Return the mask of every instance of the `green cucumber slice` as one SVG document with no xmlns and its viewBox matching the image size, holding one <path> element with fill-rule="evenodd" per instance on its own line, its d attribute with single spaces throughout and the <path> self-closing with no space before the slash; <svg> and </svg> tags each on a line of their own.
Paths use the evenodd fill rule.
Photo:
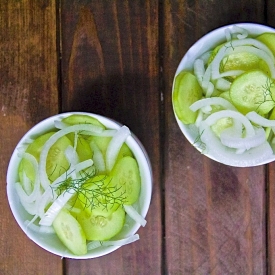
<svg viewBox="0 0 275 275">
<path fill-rule="evenodd" d="M 183 71 L 176 76 L 174 86 L 172 99 L 175 112 L 179 120 L 180 120 L 185 124 L 191 124 L 195 123 L 197 116 L 197 112 L 192 112 L 189 108 L 194 102 L 202 98 L 202 89 L 199 84 L 196 78 L 193 74 L 189 72 Z"/>
<path fill-rule="evenodd" d="M 255 111 L 262 115 L 269 113 L 275 105 L 275 89 L 274 85 L 273 80 L 269 77 L 262 71 L 258 70 L 255 70 L 244 73 L 235 79 L 232 84 L 230 88 L 230 97 L 232 101 L 235 106 L 241 113 L 246 114 L 251 111 Z"/>
<path fill-rule="evenodd" d="M 139 169 L 137 161 L 133 158 L 128 156 L 120 159 L 115 165 L 113 169 L 110 174 L 111 180 L 111 185 L 117 187 L 116 193 L 118 197 L 124 194 L 126 199 L 124 203 L 130 205 L 137 201 L 139 197 L 140 193 L 141 185 L 141 181 Z"/>
<path fill-rule="evenodd" d="M 73 254 L 78 255 L 83 255 L 87 253 L 86 237 L 84 231 L 78 221 L 70 214 L 68 210 L 64 209 L 62 209 L 59 213 L 55 219 L 53 223 L 53 227 L 57 235 L 61 241 Z"/>
<path fill-rule="evenodd" d="M 53 145 L 49 151 L 47 158 L 46 169 L 47 174 L 50 180 L 53 181 L 59 176 L 65 172 L 69 167 L 69 163 L 64 153 L 67 147 L 72 144 L 68 138 L 65 136 L 57 140 L 57 142 Z M 43 147 L 46 142 L 55 132 L 49 132 L 38 137 L 30 144 L 26 150 L 26 152 L 31 154 L 39 161 L 41 151 Z M 23 175 L 24 171 L 33 183 L 35 177 L 33 168 L 30 162 L 26 159 L 22 159 L 19 166 L 19 177 L 21 182 Z"/>
<path fill-rule="evenodd" d="M 69 125 L 84 124 L 92 124 L 96 126 L 101 126 L 99 127 L 105 128 L 105 126 L 97 119 L 88 115 L 80 114 L 73 114 L 75 115 L 71 115 L 63 119 L 62 118 L 62 123 L 63 122 Z"/>
<path fill-rule="evenodd" d="M 241 52 L 237 53 L 234 53 L 227 56 L 222 59 L 221 64 L 221 71 L 224 72 L 232 70 L 237 70 L 248 71 L 256 69 L 259 69 L 259 64 L 261 59 L 256 55 L 248 52 Z M 229 79 L 234 79 L 234 77 L 229 77 Z"/>
<path fill-rule="evenodd" d="M 264 33 L 258 36 L 259 37 L 255 38 L 263 43 L 272 51 L 273 55 L 275 55 L 275 33 L 271 33 L 265 32 L 267 33 Z"/>
<path fill-rule="evenodd" d="M 85 233 L 87 240 L 96 240 L 103 241 L 108 240 L 119 233 L 122 229 L 124 225 L 125 221 L 125 210 L 120 206 L 117 210 L 108 216 L 97 215 L 93 213 L 89 214 L 86 212 L 81 212 L 77 217 L 77 219 L 83 229 Z"/>
</svg>

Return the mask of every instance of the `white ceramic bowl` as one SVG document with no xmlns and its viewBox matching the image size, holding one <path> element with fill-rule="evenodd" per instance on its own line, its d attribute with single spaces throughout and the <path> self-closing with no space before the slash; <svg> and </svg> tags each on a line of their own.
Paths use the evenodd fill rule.
<svg viewBox="0 0 275 275">
<path fill-rule="evenodd" d="M 215 48 L 218 45 L 224 42 L 226 42 L 225 29 L 231 29 L 236 26 L 246 29 L 249 37 L 255 37 L 265 32 L 270 32 L 274 33 L 275 31 L 273 28 L 263 25 L 251 23 L 239 23 L 221 27 L 214 30 L 205 35 L 192 45 L 190 49 L 186 53 L 180 62 L 176 71 L 173 83 L 172 91 L 174 90 L 175 78 L 181 71 L 186 70 L 193 71 L 193 65 L 195 60 L 203 54 L 208 51 Z M 220 158 L 203 150 L 200 146 L 195 145 L 199 135 L 197 127 L 193 124 L 187 125 L 182 123 L 178 118 L 174 109 L 174 114 L 179 127 L 183 134 L 192 145 L 198 150 L 211 159 L 224 164 L 232 166 L 240 167 L 244 167 L 255 166 L 264 164 L 269 163 L 275 160 L 275 154 L 270 158 L 257 160 L 245 161 L 238 160 L 234 161 L 226 158 Z M 273 152 L 275 152 L 274 143 L 272 146 Z"/>
<path fill-rule="evenodd" d="M 21 160 L 18 156 L 17 148 L 23 145 L 26 140 L 40 135 L 54 129 L 54 121 L 72 114 L 85 114 L 96 118 L 109 129 L 117 129 L 122 125 L 117 122 L 109 118 L 94 114 L 79 112 L 69 112 L 50 117 L 42 121 L 29 130 L 23 137 L 15 148 L 10 160 L 7 173 L 7 194 L 10 207 L 16 221 L 28 237 L 38 245 L 51 253 L 64 257 L 76 259 L 89 259 L 105 255 L 120 248 L 116 246 L 110 247 L 101 247 L 88 251 L 87 255 L 77 256 L 68 251 L 55 234 L 48 234 L 38 233 L 26 227 L 24 223 L 25 220 L 31 220 L 31 215 L 26 212 L 22 206 L 14 186 L 14 184 L 18 179 L 18 168 Z M 127 138 L 126 143 L 132 151 L 139 165 L 141 177 L 141 191 L 139 199 L 135 204 L 141 215 L 145 217 L 148 211 L 151 199 L 152 187 L 152 171 L 149 158 L 144 148 L 135 135 L 132 134 Z M 122 230 L 114 239 L 121 239 L 132 235 L 136 233 L 141 226 L 126 216 L 127 225 Z"/>
</svg>

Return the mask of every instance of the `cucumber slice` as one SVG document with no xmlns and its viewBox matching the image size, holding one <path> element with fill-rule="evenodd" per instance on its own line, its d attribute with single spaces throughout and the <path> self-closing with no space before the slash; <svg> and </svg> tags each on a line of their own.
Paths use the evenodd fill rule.
<svg viewBox="0 0 275 275">
<path fill-rule="evenodd" d="M 264 33 L 260 35 L 257 38 L 255 38 L 263 43 L 272 51 L 273 55 L 275 55 L 275 33 Z"/>
<path fill-rule="evenodd" d="M 124 203 L 130 205 L 137 201 L 140 195 L 141 181 L 139 169 L 137 162 L 134 158 L 128 156 L 119 160 L 115 165 L 113 169 L 110 174 L 111 179 L 111 185 L 117 187 L 116 196 L 121 196 L 121 194 L 124 194 L 126 199 Z"/>
<path fill-rule="evenodd" d="M 53 223 L 53 227 L 57 235 L 61 241 L 73 254 L 78 255 L 83 255 L 87 253 L 86 238 L 84 231 L 78 221 L 70 214 L 68 210 L 64 209 L 62 209 L 59 213 L 55 219 Z"/>
<path fill-rule="evenodd" d="M 256 55 L 252 53 L 246 52 L 240 52 L 238 53 L 233 53 L 223 58 L 220 65 L 220 71 L 223 72 L 234 70 L 238 70 L 247 71 L 259 69 L 259 70 L 263 70 L 265 73 L 270 74 L 269 69 L 266 63 Z M 212 62 L 214 58 L 220 49 L 226 43 L 221 43 L 223 44 L 218 45 L 212 52 L 209 59 L 208 60 L 208 65 Z M 234 80 L 235 76 L 230 76 L 232 77 L 225 77 L 229 80 Z"/>
<path fill-rule="evenodd" d="M 84 231 L 86 236 L 87 240 L 96 240 L 103 241 L 108 240 L 117 234 L 121 231 L 124 225 L 125 221 L 125 212 L 122 207 L 120 207 L 108 217 L 94 214 L 93 213 L 89 214 L 86 212 L 81 212 L 77 217 L 77 219 Z"/>
<path fill-rule="evenodd" d="M 69 167 L 69 163 L 64 153 L 67 147 L 72 144 L 68 138 L 65 136 L 57 140 L 57 142 L 53 145 L 49 151 L 47 158 L 46 169 L 47 174 L 50 180 L 53 181 L 59 176 L 66 171 Z M 31 154 L 39 161 L 41 151 L 45 143 L 55 132 L 50 132 L 40 136 L 31 143 L 26 150 L 26 152 Z M 33 168 L 31 164 L 28 160 L 24 159 L 20 162 L 19 169 L 19 177 L 22 181 L 23 173 L 24 171 L 31 180 L 33 182 L 35 177 Z"/>
<path fill-rule="evenodd" d="M 178 74 L 175 79 L 173 95 L 173 104 L 175 112 L 178 118 L 185 124 L 191 124 L 195 123 L 197 116 L 198 112 L 194 112 L 189 109 L 190 105 L 191 105 L 196 101 L 202 98 L 202 89 L 199 84 L 196 78 L 192 73 L 184 71 Z"/>
<path fill-rule="evenodd" d="M 240 70 L 247 71 L 257 69 L 259 69 L 259 66 L 260 58 L 254 54 L 247 52 L 241 52 L 237 53 L 231 54 L 225 57 L 221 62 L 221 71 L 223 72 L 233 70 Z"/>
<path fill-rule="evenodd" d="M 231 103 L 233 104 L 230 96 L 230 92 L 228 91 L 224 91 L 226 92 L 222 92 L 220 95 L 220 97 L 225 99 Z"/>
<path fill-rule="evenodd" d="M 251 111 L 255 111 L 262 115 L 266 114 L 272 110 L 275 105 L 274 98 L 275 100 L 275 89 L 274 84 L 272 79 L 268 77 L 265 73 L 259 70 L 255 70 L 244 73 L 235 79 L 232 84 L 230 88 L 230 96 L 232 101 L 235 106 L 241 113 L 246 114 Z"/>
<path fill-rule="evenodd" d="M 71 115 L 63 119 L 62 118 L 62 123 L 63 122 L 69 125 L 84 124 L 92 124 L 96 126 L 99 126 L 105 129 L 105 126 L 97 119 L 88 115 L 78 114 L 73 114 L 75 115 Z"/>
</svg>

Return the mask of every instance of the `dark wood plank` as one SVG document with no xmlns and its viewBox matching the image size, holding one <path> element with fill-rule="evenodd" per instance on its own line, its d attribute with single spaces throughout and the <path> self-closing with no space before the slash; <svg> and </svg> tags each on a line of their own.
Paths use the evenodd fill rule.
<svg viewBox="0 0 275 275">
<path fill-rule="evenodd" d="M 140 240 L 136 243 L 121 248 L 115 252 L 97 259 L 76 261 L 72 260 L 66 260 L 66 274 L 161 274 L 161 239 L 162 235 L 161 212 L 161 196 L 160 175 L 161 169 L 159 139 L 160 126 L 159 117 L 160 113 L 159 108 L 160 94 L 159 90 L 158 43 L 158 1 L 62 1 L 61 9 L 62 19 L 62 111 L 69 111 L 74 110 L 96 113 L 110 117 L 126 125 L 134 132 L 144 145 L 150 157 L 153 167 L 154 181 L 152 201 L 148 215 L 146 227 L 139 230 Z"/>
<path fill-rule="evenodd" d="M 1 117 L 0 132 L 1 130 L 0 153 L 1 184 L 2 188 L 0 201 L 1 213 L 1 226 L 0 249 L 1 258 L 0 267 L 0 274 L 62 274 L 62 262 L 60 258 L 47 252 L 35 244 L 25 236 L 15 221 L 9 209 L 5 190 L 7 165 L 12 152 L 17 143 L 24 133 L 41 120 L 58 112 L 57 69 L 56 36 L 56 12 L 55 1 L 0 1 L 0 67 L 1 83 L 0 87 Z"/>
<path fill-rule="evenodd" d="M 275 215 L 274 217 L 275 209 L 275 164 L 273 163 L 269 165 L 268 170 L 268 187 L 267 191 L 268 193 L 267 216 L 268 222 L 267 220 L 268 232 L 267 236 L 268 240 L 268 274 L 275 274 L 275 244 L 274 246 L 275 240 Z M 274 28 L 275 28 L 275 20 L 273 15 L 274 5 L 274 1 L 267 1 L 266 6 L 266 24 Z"/>
<path fill-rule="evenodd" d="M 250 21 L 264 23 L 264 4 L 260 1 L 228 1 L 223 4 L 219 1 L 164 1 L 164 61 L 163 68 L 164 72 L 165 100 L 166 144 L 165 157 L 166 161 L 165 190 L 166 259 L 166 274 L 266 274 L 265 185 L 265 166 L 250 168 L 233 168 L 215 162 L 203 156 L 192 147 L 182 135 L 176 123 L 171 106 L 171 90 L 174 74 L 181 59 L 190 46 L 203 35 L 217 27 L 235 22 Z"/>
</svg>

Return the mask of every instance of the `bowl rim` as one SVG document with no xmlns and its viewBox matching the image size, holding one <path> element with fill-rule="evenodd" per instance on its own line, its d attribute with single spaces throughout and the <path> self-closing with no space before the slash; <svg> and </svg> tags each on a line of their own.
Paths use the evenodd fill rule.
<svg viewBox="0 0 275 275">
<path fill-rule="evenodd" d="M 194 43 L 191 46 L 185 53 L 177 66 L 176 71 L 173 78 L 172 89 L 172 99 L 173 96 L 175 81 L 176 76 L 184 69 L 190 70 L 196 58 L 197 58 L 212 48 L 213 49 L 218 43 L 222 43 L 225 39 L 225 29 L 230 29 L 234 26 L 237 26 L 246 29 L 251 37 L 256 36 L 264 32 L 275 32 L 275 28 L 270 26 L 258 23 L 246 22 L 236 22 L 238 23 L 227 24 L 214 29 L 205 34 L 201 37 Z M 182 133 L 191 145 L 194 147 L 201 153 L 208 158 L 225 165 L 236 167 L 250 167 L 262 165 L 267 164 L 275 160 L 275 155 L 271 158 L 266 159 L 257 163 L 253 163 L 249 165 L 245 162 L 239 162 L 238 165 L 235 165 L 216 158 L 216 157 L 206 152 L 203 152 L 203 149 L 199 147 L 194 145 L 196 138 L 194 137 L 195 133 L 195 125 L 186 125 L 181 122 L 178 118 L 175 111 L 174 107 L 173 100 L 172 101 L 172 107 L 175 119 Z M 210 39 L 212 43 L 207 43 Z M 208 46 L 205 48 L 206 44 Z"/>
<path fill-rule="evenodd" d="M 78 256 L 67 250 L 63 244 L 61 245 L 63 250 L 57 249 L 53 247 L 45 241 L 45 243 L 40 241 L 41 233 L 37 233 L 27 229 L 23 221 L 20 211 L 26 212 L 23 208 L 16 193 L 13 185 L 15 177 L 13 171 L 18 168 L 20 159 L 17 154 L 19 147 L 23 145 L 25 141 L 32 137 L 38 136 L 55 128 L 53 124 L 55 120 L 66 117 L 73 114 L 89 115 L 97 119 L 109 129 L 119 129 L 122 125 L 122 124 L 111 118 L 97 114 L 88 112 L 65 112 L 54 115 L 42 120 L 29 129 L 18 142 L 13 151 L 10 159 L 8 165 L 6 177 L 6 183 L 7 181 L 6 190 L 8 203 L 14 218 L 21 229 L 32 241 L 45 250 L 52 253 L 52 254 L 66 258 L 77 259 L 90 259 L 100 257 L 108 254 L 120 248 L 122 246 L 115 246 L 105 247 L 100 250 L 90 251 L 87 254 Z M 131 135 L 127 138 L 126 143 L 130 148 L 137 159 L 140 169 L 142 180 L 142 188 L 140 197 L 138 202 L 143 202 L 144 204 L 140 205 L 140 213 L 144 218 L 147 215 L 152 198 L 153 178 L 152 166 L 148 154 L 143 145 L 134 133 L 131 132 Z M 135 234 L 141 226 L 134 222 L 132 228 L 127 232 L 127 236 Z M 18 202 L 22 208 L 18 210 Z M 60 242 L 56 235 L 55 239 Z"/>
</svg>

